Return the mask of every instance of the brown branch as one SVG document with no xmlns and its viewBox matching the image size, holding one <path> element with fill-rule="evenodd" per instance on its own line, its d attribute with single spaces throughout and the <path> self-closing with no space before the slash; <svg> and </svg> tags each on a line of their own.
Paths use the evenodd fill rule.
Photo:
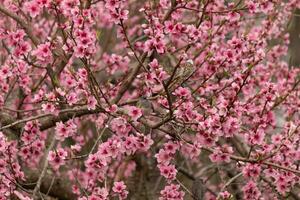
<svg viewBox="0 0 300 200">
<path fill-rule="evenodd" d="M 51 142 L 48 148 L 47 148 L 45 153 L 44 156 L 42 171 L 39 177 L 36 185 L 33 191 L 33 195 L 32 195 L 34 199 L 38 200 L 39 199 L 37 193 L 40 192 L 41 185 L 44 177 L 45 177 L 49 162 L 48 161 L 48 156 L 52 148 L 55 146 L 56 142 L 55 136 L 56 135 L 52 134 Z"/>
<path fill-rule="evenodd" d="M 0 128 L 0 131 L 10 128 L 15 127 L 21 128 L 19 125 L 27 122 L 39 119 L 46 118 L 48 119 L 41 122 L 40 130 L 43 131 L 54 126 L 56 122 L 60 121 L 64 122 L 72 118 L 73 117 L 80 117 L 84 115 L 98 113 L 103 111 L 103 109 L 89 110 L 87 108 L 83 107 L 84 108 L 74 108 L 61 110 L 58 116 L 53 116 L 53 114 L 51 113 L 47 113 L 38 115 L 20 120 L 15 121 L 15 120 L 4 113 L 0 113 L 0 117 L 2 121 L 2 116 L 6 116 L 2 122 L 3 124 L 7 124 Z M 51 117 L 49 118 L 46 117 Z"/>
<path fill-rule="evenodd" d="M 120 20 L 120 25 L 123 31 L 124 36 L 126 40 L 131 51 L 133 52 L 134 56 L 138 62 L 143 68 L 145 71 L 149 73 L 149 70 L 145 67 L 143 63 L 139 58 L 136 53 L 134 48 L 131 43 L 126 32 L 126 29 L 124 25 L 123 20 Z"/>
<path fill-rule="evenodd" d="M 142 66 L 140 63 L 143 63 L 145 60 L 147 56 L 147 53 L 143 53 L 141 57 L 140 62 L 131 72 L 128 76 L 128 77 L 122 85 L 117 95 L 113 100 L 112 102 L 113 104 L 117 104 L 121 99 L 125 93 L 128 89 L 131 84 L 134 80 L 139 72 L 139 71 Z"/>
<path fill-rule="evenodd" d="M 297 175 L 298 176 L 300 176 L 300 172 L 299 170 L 288 167 L 283 166 L 272 162 L 267 161 L 263 161 L 260 159 L 246 158 L 233 155 L 229 154 L 228 155 L 232 160 L 245 162 L 252 163 L 256 163 L 271 167 L 273 167 L 282 170 L 291 172 Z M 212 149 L 204 147 L 202 147 L 202 149 L 212 153 L 213 152 L 215 152 Z"/>
<path fill-rule="evenodd" d="M 99 108 L 95 110 L 81 109 L 83 110 L 77 109 L 78 110 L 74 109 L 73 111 L 69 111 L 50 118 L 48 118 L 41 122 L 40 130 L 43 131 L 53 127 L 54 125 L 55 127 L 56 122 L 63 121 L 61 122 L 65 122 L 72 118 L 82 117 L 83 116 L 92 114 L 96 114 L 104 111 L 105 110 Z"/>
<path fill-rule="evenodd" d="M 298 80 L 297 80 L 289 91 L 285 95 L 280 97 L 275 100 L 277 100 L 274 104 L 270 109 L 271 110 L 272 110 L 278 106 L 285 101 L 296 88 L 300 83 L 300 79 Z"/>
</svg>

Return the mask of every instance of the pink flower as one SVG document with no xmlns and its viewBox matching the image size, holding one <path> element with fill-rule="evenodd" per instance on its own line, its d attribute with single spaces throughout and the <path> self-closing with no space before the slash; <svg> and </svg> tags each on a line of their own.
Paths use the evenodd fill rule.
<svg viewBox="0 0 300 200">
<path fill-rule="evenodd" d="M 138 137 L 137 139 L 137 143 L 136 145 L 139 150 L 143 152 L 147 152 L 154 143 L 154 142 L 151 138 L 150 134 L 146 135 L 145 135 L 138 133 L 137 132 Z"/>
<path fill-rule="evenodd" d="M 52 166 L 55 169 L 53 170 L 58 170 L 61 166 L 65 164 L 65 160 L 68 154 L 67 153 L 64 149 L 60 148 L 55 151 L 50 151 L 48 157 L 49 162 Z"/>
<path fill-rule="evenodd" d="M 52 59 L 51 47 L 50 42 L 45 42 L 47 43 L 38 45 L 37 49 L 33 50 L 32 53 L 39 61 L 39 62 L 44 64 L 51 63 Z"/>
<path fill-rule="evenodd" d="M 51 3 L 51 0 L 37 0 L 40 5 L 47 7 L 49 7 Z"/>
<path fill-rule="evenodd" d="M 41 5 L 37 2 L 39 1 L 33 0 L 30 1 L 25 3 L 24 6 L 26 12 L 30 14 L 29 15 L 33 18 L 34 18 L 38 15 L 40 14 L 41 10 Z"/>
<path fill-rule="evenodd" d="M 149 65 L 153 70 L 155 70 L 159 68 L 159 65 L 157 59 L 152 59 L 154 60 L 150 62 Z"/>
<path fill-rule="evenodd" d="M 121 182 L 114 182 L 113 191 L 116 193 L 122 193 L 126 188 L 126 186 L 123 181 L 119 181 Z"/>
<path fill-rule="evenodd" d="M 55 105 L 54 105 L 50 103 L 45 103 L 47 104 L 42 104 L 42 110 L 46 113 L 55 113 L 56 110 Z"/>
<path fill-rule="evenodd" d="M 0 78 L 3 79 L 4 79 L 11 76 L 12 75 L 12 71 L 8 65 L 2 65 L 0 68 Z"/>
<path fill-rule="evenodd" d="M 156 153 L 155 157 L 157 158 L 157 161 L 158 163 L 169 164 L 169 163 L 172 158 L 171 154 L 163 149 L 161 149 L 157 155 Z"/>
<path fill-rule="evenodd" d="M 180 87 L 176 89 L 174 93 L 174 95 L 175 95 L 181 98 L 187 98 L 187 99 L 191 97 L 191 93 L 190 90 L 189 90 L 186 88 Z"/>
<path fill-rule="evenodd" d="M 109 9 L 110 10 L 114 10 L 119 7 L 119 0 L 106 0 L 105 7 Z"/>
<path fill-rule="evenodd" d="M 72 122 L 74 121 L 70 120 L 65 124 L 61 122 L 57 122 L 56 125 L 55 130 L 56 134 L 56 138 L 61 141 L 64 141 L 66 138 L 74 135 L 77 129 L 77 126 Z"/>
<path fill-rule="evenodd" d="M 124 142 L 124 146 L 126 150 L 127 155 L 128 154 L 132 154 L 136 152 L 137 148 L 137 137 L 131 135 L 127 137 L 126 138 Z"/>
<path fill-rule="evenodd" d="M 160 174 L 166 178 L 166 179 L 170 180 L 174 180 L 176 177 L 177 171 L 174 165 L 170 164 L 172 165 L 166 165 L 160 164 L 159 166 L 158 164 L 159 171 L 160 169 Z"/>
<path fill-rule="evenodd" d="M 164 144 L 164 147 L 165 151 L 171 154 L 175 154 L 177 149 L 179 148 L 179 145 L 173 142 L 168 142 Z"/>
<path fill-rule="evenodd" d="M 160 192 L 161 197 L 160 195 L 159 200 L 183 200 L 184 194 L 185 193 L 179 190 L 180 186 L 178 185 L 172 184 L 167 186 Z"/>
<path fill-rule="evenodd" d="M 0 131 L 0 172 L 0 200 L 15 198 L 27 200 L 31 196 L 20 189 L 16 183 L 27 184 L 26 173 L 33 170 L 40 176 L 41 170 L 37 170 L 47 158 L 51 169 L 43 171 L 48 175 L 59 176 L 72 184 L 64 184 L 67 193 L 72 190 L 77 200 L 98 200 L 131 198 L 169 200 L 183 200 L 185 190 L 193 193 L 192 197 L 208 200 L 237 198 L 242 199 L 274 199 L 288 196 L 291 191 L 296 191 L 299 184 L 300 134 L 300 117 L 299 113 L 300 99 L 300 68 L 297 64 L 297 57 L 293 42 L 298 37 L 287 30 L 287 26 L 296 9 L 300 9 L 300 0 L 247 0 L 238 5 L 236 1 L 159 0 L 153 1 L 113 0 L 0 0 Z M 138 197 L 134 194 L 129 197 L 127 189 L 134 190 L 135 175 L 142 176 L 158 172 L 160 176 L 150 176 L 151 181 L 156 182 L 163 177 L 161 191 L 153 191 L 154 197 Z M 242 194 L 225 192 L 223 183 L 233 178 L 227 173 L 215 173 L 212 182 L 208 170 L 212 166 L 222 165 L 230 167 L 232 174 L 243 173 L 241 190 Z M 184 173 L 177 174 L 178 167 L 188 169 L 195 177 L 201 175 L 210 191 L 200 195 L 194 186 L 197 182 L 187 181 Z M 55 145 L 48 151 L 52 133 Z"/>
<path fill-rule="evenodd" d="M 260 174 L 261 170 L 261 168 L 259 164 L 253 164 L 249 163 L 244 167 L 243 168 L 243 173 L 245 177 L 252 178 L 258 178 Z"/>
<path fill-rule="evenodd" d="M 95 110 L 96 109 L 97 101 L 95 97 L 93 96 L 89 96 L 87 100 L 87 104 L 88 110 Z"/>
<path fill-rule="evenodd" d="M 62 0 L 61 6 L 62 10 L 67 13 L 71 12 L 71 11 L 76 9 L 80 2 L 78 1 L 80 0 L 64 0 L 63 2 Z"/>
<path fill-rule="evenodd" d="M 260 197 L 261 193 L 257 187 L 257 185 L 252 181 L 250 181 L 242 188 L 244 193 L 244 199 L 249 200 L 258 200 Z"/>
<path fill-rule="evenodd" d="M 106 188 L 100 188 L 98 187 L 94 189 L 93 193 L 89 198 L 89 200 L 107 200 L 108 198 L 109 193 L 108 192 Z"/>
<path fill-rule="evenodd" d="M 248 143 L 253 144 L 259 144 L 259 145 L 263 143 L 265 135 L 264 130 L 260 128 L 257 128 L 259 129 L 255 132 L 251 132 L 249 133 L 247 138 L 248 142 Z"/>
<path fill-rule="evenodd" d="M 0 152 L 5 152 L 6 147 L 7 145 L 6 141 L 7 141 L 5 136 L 4 136 L 3 132 L 0 131 Z"/>
<path fill-rule="evenodd" d="M 256 13 L 260 10 L 258 10 L 259 4 L 254 2 L 255 1 L 250 0 L 252 1 L 247 1 L 246 4 L 248 9 L 250 13 Z"/>
<path fill-rule="evenodd" d="M 126 186 L 123 181 L 119 181 L 121 182 L 114 182 L 114 185 L 112 189 L 114 193 L 115 191 L 116 195 L 117 193 L 119 197 L 121 199 L 126 199 L 127 195 L 128 195 L 128 191 L 126 190 Z"/>
<path fill-rule="evenodd" d="M 87 70 L 82 68 L 78 70 L 78 73 L 77 73 L 80 78 L 87 79 L 88 75 L 88 72 L 86 71 Z"/>
<path fill-rule="evenodd" d="M 14 51 L 14 55 L 18 57 L 22 55 L 24 55 L 31 51 L 31 46 L 29 42 L 23 42 L 21 43 L 16 47 Z"/>
<path fill-rule="evenodd" d="M 223 191 L 225 192 L 221 192 L 220 195 L 222 198 L 222 199 L 227 200 L 228 200 L 233 196 L 227 191 Z"/>
<path fill-rule="evenodd" d="M 229 163 L 230 161 L 230 157 L 227 153 L 223 153 L 219 151 L 215 151 L 215 152 L 209 155 L 210 160 L 213 162 L 222 163 L 220 162 L 225 162 Z"/>
<path fill-rule="evenodd" d="M 77 45 L 75 48 L 74 55 L 79 58 L 83 58 L 86 54 L 86 50 L 84 46 L 82 45 Z"/>
<path fill-rule="evenodd" d="M 272 139 L 272 143 L 276 145 L 281 144 L 282 143 L 282 139 L 283 139 L 282 135 L 278 134 L 274 135 L 273 135 L 271 139 Z"/>
<path fill-rule="evenodd" d="M 68 94 L 66 98 L 68 102 L 68 104 L 72 106 L 73 104 L 77 103 L 78 99 L 77 98 L 77 94 L 74 92 L 70 92 L 72 93 Z"/>
<path fill-rule="evenodd" d="M 129 11 L 124 9 L 122 9 L 119 14 L 120 15 L 119 18 L 121 20 L 127 20 L 128 18 Z"/>
<path fill-rule="evenodd" d="M 104 154 L 104 151 L 107 155 L 108 154 L 108 150 L 107 147 L 105 147 L 101 150 L 103 151 L 102 153 L 94 154 L 89 155 L 88 159 L 85 162 L 85 166 L 94 170 L 100 170 L 107 166 L 107 160 L 106 156 L 108 156 Z"/>
<path fill-rule="evenodd" d="M 128 114 L 131 118 L 132 120 L 137 121 L 143 114 L 141 109 L 134 106 L 129 106 L 125 109 L 127 109 Z"/>
<path fill-rule="evenodd" d="M 126 136 L 130 132 L 131 128 L 131 127 L 124 118 L 118 117 L 120 118 L 116 118 L 112 119 L 110 123 L 111 129 L 119 135 Z"/>
</svg>

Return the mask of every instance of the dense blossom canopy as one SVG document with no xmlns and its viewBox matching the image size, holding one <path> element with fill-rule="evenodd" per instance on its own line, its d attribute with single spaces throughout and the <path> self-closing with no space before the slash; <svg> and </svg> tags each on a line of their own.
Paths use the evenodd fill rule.
<svg viewBox="0 0 300 200">
<path fill-rule="evenodd" d="M 53 199 L 73 200 L 142 199 L 178 200 L 189 199 L 226 200 L 237 199 L 254 200 L 299 199 L 300 169 L 300 116 L 298 111 L 300 104 L 300 68 L 289 64 L 288 48 L 290 41 L 289 29 L 296 8 L 300 8 L 300 0 L 0 0 L 0 199 Z"/>
</svg>

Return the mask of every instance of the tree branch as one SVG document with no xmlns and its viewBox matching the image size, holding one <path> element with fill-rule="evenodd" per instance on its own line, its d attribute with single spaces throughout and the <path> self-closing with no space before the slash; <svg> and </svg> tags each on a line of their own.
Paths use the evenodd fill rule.
<svg viewBox="0 0 300 200">
<path fill-rule="evenodd" d="M 48 157 L 49 153 L 53 147 L 54 147 L 56 143 L 55 134 L 52 134 L 51 142 L 49 146 L 46 150 L 44 158 L 42 171 L 39 177 L 36 185 L 33 191 L 33 195 L 32 195 L 34 199 L 38 200 L 39 199 L 37 193 L 40 192 L 40 188 L 42 183 L 43 178 L 45 177 L 49 162 L 48 161 Z"/>
</svg>

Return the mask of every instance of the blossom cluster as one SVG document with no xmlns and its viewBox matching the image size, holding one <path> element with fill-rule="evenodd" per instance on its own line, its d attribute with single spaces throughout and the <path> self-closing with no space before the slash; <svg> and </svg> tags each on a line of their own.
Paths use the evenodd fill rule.
<svg viewBox="0 0 300 200">
<path fill-rule="evenodd" d="M 292 62 L 293 36 L 291 29 L 295 28 L 298 16 L 295 10 L 300 8 L 300 0 L 249 0 L 245 1 L 223 0 L 158 0 L 154 1 L 138 0 L 0 0 L 0 199 L 68 199 L 91 200 L 126 199 L 152 199 L 169 200 L 198 199 L 220 200 L 241 199 L 250 200 L 299 198 L 300 122 L 299 106 L 300 80 L 300 67 Z"/>
</svg>

